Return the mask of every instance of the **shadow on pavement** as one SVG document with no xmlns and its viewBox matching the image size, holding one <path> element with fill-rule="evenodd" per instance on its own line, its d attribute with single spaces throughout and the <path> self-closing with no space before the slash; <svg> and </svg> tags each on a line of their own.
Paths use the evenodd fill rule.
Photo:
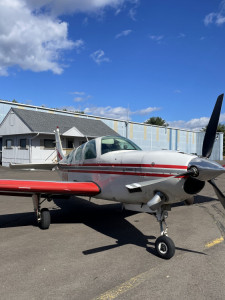
<svg viewBox="0 0 225 300">
<path fill-rule="evenodd" d="M 100 233 L 110 237 L 116 240 L 115 244 L 84 250 L 82 254 L 88 255 L 108 250 L 126 245 L 131 244 L 144 248 L 150 253 L 157 256 L 154 246 L 156 236 L 146 236 L 128 221 L 127 222 L 126 217 L 136 214 L 136 212 L 130 212 L 128 211 L 122 212 L 120 204 L 111 204 L 99 205 L 77 197 L 74 199 L 60 200 L 58 199 L 53 201 L 59 208 L 51 210 L 51 220 L 53 224 L 59 224 L 82 223 Z M 0 228 L 16 227 L 23 226 L 37 226 L 34 213 L 24 213 L 5 215 L 1 216 L 0 223 Z M 205 253 L 187 249 L 176 247 L 177 250 L 205 255 Z"/>
</svg>

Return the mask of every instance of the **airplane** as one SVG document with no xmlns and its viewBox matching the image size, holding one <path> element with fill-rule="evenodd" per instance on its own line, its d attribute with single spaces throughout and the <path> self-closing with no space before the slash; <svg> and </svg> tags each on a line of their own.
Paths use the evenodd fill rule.
<svg viewBox="0 0 225 300">
<path fill-rule="evenodd" d="M 88 141 L 64 156 L 58 127 L 55 133 L 58 162 L 47 164 L 12 164 L 10 168 L 19 169 L 57 169 L 61 175 L 62 181 L 57 182 L 49 181 L 14 180 L 0 180 L 0 195 L 19 196 L 31 196 L 32 198 L 38 224 L 41 229 L 48 229 L 51 222 L 49 209 L 40 207 L 45 200 L 51 201 L 58 197 L 68 197 L 72 195 L 93 197 L 122 203 L 124 208 L 138 212 L 145 212 L 155 216 L 160 226 L 160 235 L 155 242 L 155 250 L 159 257 L 166 259 L 172 258 L 175 253 L 175 245 L 172 239 L 168 237 L 168 228 L 166 221 L 172 204 L 186 200 L 200 192 L 204 187 L 206 181 L 210 183 L 222 205 L 225 209 L 225 197 L 222 192 L 217 186 L 214 179 L 221 174 L 225 173 L 225 168 L 216 162 L 209 160 L 215 140 L 224 94 L 218 95 L 218 97 L 206 130 L 202 148 L 202 156 L 193 155 L 171 150 L 143 151 L 133 142 L 121 136 L 110 136 L 100 137 Z"/>
</svg>

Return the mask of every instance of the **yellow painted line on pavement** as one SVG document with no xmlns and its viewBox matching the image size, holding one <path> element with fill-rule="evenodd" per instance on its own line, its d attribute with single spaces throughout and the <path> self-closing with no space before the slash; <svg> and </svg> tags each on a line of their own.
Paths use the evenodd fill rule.
<svg viewBox="0 0 225 300">
<path fill-rule="evenodd" d="M 120 295 L 125 293 L 134 288 L 138 286 L 142 283 L 149 279 L 154 273 L 154 268 L 151 269 L 134 277 L 110 290 L 109 290 L 97 297 L 92 300 L 109 300 L 117 298 Z M 224 241 L 224 239 L 225 238 L 221 237 L 210 242 L 205 245 L 206 248 L 210 248 Z"/>
<path fill-rule="evenodd" d="M 212 247 L 224 241 L 224 239 L 225 238 L 221 237 L 219 238 L 218 238 L 206 244 L 205 247 L 208 248 Z"/>
<path fill-rule="evenodd" d="M 134 277 L 112 289 L 93 299 L 94 300 L 107 300 L 114 299 L 120 295 L 127 292 L 128 291 L 133 288 L 136 287 L 146 280 L 146 279 L 152 275 L 152 270 L 154 269 L 151 269 Z"/>
</svg>

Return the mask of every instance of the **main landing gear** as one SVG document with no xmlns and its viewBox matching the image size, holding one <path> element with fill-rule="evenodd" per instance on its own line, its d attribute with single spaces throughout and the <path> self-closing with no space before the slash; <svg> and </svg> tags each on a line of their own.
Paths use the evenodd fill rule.
<svg viewBox="0 0 225 300">
<path fill-rule="evenodd" d="M 163 205 L 157 209 L 156 216 L 157 220 L 160 224 L 160 226 L 161 236 L 156 239 L 155 243 L 155 247 L 156 251 L 160 258 L 169 259 L 173 257 L 175 253 L 175 246 L 173 241 L 167 236 L 168 234 L 168 227 L 165 221 L 165 220 L 168 216 L 168 211 L 166 210 L 167 206 L 168 205 Z M 164 230 L 163 225 L 165 225 L 165 229 Z"/>
<path fill-rule="evenodd" d="M 40 199 L 40 195 L 36 194 L 33 194 L 32 197 L 34 208 L 34 210 L 36 214 L 38 225 L 40 228 L 44 230 L 49 228 L 51 223 L 51 218 L 49 210 L 46 208 L 42 208 L 41 210 L 41 205 L 46 199 L 41 202 Z"/>
</svg>

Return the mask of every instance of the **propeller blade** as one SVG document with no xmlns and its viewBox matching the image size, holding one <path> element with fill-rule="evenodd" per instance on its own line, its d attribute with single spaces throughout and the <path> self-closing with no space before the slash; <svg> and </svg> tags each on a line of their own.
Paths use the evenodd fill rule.
<svg viewBox="0 0 225 300">
<path fill-rule="evenodd" d="M 205 135 L 203 143 L 202 152 L 202 156 L 208 158 L 209 158 L 212 152 L 213 147 L 216 135 L 216 133 L 219 121 L 220 113 L 222 105 L 224 94 L 222 94 L 218 96 L 215 106 L 208 124 Z"/>
<path fill-rule="evenodd" d="M 219 200 L 224 208 L 225 210 L 225 197 L 221 190 L 218 188 L 214 181 L 215 180 L 209 180 L 208 182 L 212 185 L 215 192 Z"/>
</svg>

